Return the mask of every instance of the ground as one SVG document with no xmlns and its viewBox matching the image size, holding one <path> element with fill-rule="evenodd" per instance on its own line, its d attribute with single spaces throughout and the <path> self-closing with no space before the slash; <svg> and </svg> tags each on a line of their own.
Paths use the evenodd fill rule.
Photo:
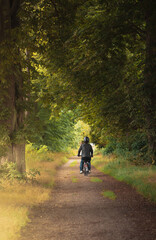
<svg viewBox="0 0 156 240">
<path fill-rule="evenodd" d="M 49 200 L 31 209 L 30 215 L 29 216 L 31 220 L 23 230 L 22 228 L 20 240 L 78 240 L 82 239 L 89 240 L 156 240 L 156 205 L 149 202 L 140 195 L 130 186 L 122 182 L 117 181 L 111 177 L 100 172 L 93 167 L 90 176 L 85 176 L 79 173 L 79 159 L 74 157 L 60 168 L 57 175 L 55 187 L 52 191 L 51 196 Z M 112 200 L 103 196 L 102 192 L 107 190 L 111 191 L 116 195 L 116 199 Z M 99 178 L 103 181 L 98 181 Z M 95 182 L 90 181 L 95 179 Z"/>
</svg>

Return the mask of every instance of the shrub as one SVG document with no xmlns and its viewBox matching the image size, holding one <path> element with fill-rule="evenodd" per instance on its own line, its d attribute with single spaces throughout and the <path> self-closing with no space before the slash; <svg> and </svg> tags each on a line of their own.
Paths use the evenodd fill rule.
<svg viewBox="0 0 156 240">
<path fill-rule="evenodd" d="M 37 175 L 40 175 L 40 173 L 36 168 L 28 169 L 30 170 L 26 172 L 21 174 L 17 169 L 17 167 L 16 163 L 10 162 L 5 162 L 5 163 L 1 165 L 1 178 L 5 180 L 7 180 L 12 182 L 14 180 L 22 181 L 26 182 L 30 181 L 34 182 L 36 179 Z"/>
<path fill-rule="evenodd" d="M 145 134 L 138 132 L 134 134 L 132 134 L 129 136 L 122 137 L 120 140 L 110 139 L 109 142 L 104 149 L 101 150 L 102 153 L 104 157 L 104 155 L 108 155 L 113 153 L 119 157 L 123 157 L 132 162 L 138 165 L 150 162 L 149 157 L 147 153 L 148 148 L 147 145 L 147 137 Z"/>
<path fill-rule="evenodd" d="M 116 141 L 117 140 L 113 139 L 106 145 L 106 147 L 101 150 L 103 156 L 110 154 L 112 154 L 116 148 Z"/>
<path fill-rule="evenodd" d="M 48 147 L 44 145 L 41 145 L 38 151 L 38 154 L 45 153 L 48 151 Z"/>
<path fill-rule="evenodd" d="M 19 172 L 17 169 L 16 163 L 10 162 L 5 162 L 5 163 L 1 165 L 1 169 L 2 175 L 1 175 L 3 179 L 13 180 L 14 179 L 21 180 L 23 177 L 24 176 L 20 173 Z"/>
</svg>

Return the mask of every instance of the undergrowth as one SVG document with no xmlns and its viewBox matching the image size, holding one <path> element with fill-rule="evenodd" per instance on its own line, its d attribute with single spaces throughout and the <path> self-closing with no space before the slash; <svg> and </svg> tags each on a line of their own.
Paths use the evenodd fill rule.
<svg viewBox="0 0 156 240">
<path fill-rule="evenodd" d="M 103 172 L 112 176 L 118 180 L 123 181 L 131 185 L 136 188 L 137 191 L 145 197 L 154 202 L 156 202 L 156 166 L 148 165 L 150 164 L 144 165 L 135 165 L 134 163 L 130 163 L 129 161 L 124 158 L 120 157 L 120 158 L 112 154 L 102 156 L 102 154 L 99 154 L 94 157 L 94 161 L 92 163 L 96 168 Z"/>
<path fill-rule="evenodd" d="M 117 139 L 115 138 L 109 138 L 107 139 L 107 143 L 105 147 L 105 148 L 100 149 L 103 156 L 106 156 L 110 154 L 114 154 L 117 156 L 125 159 L 136 165 L 141 165 L 149 163 L 154 165 L 156 163 L 154 162 L 148 147 L 148 142 L 147 137 L 144 133 L 138 132 L 136 132 L 131 135 L 122 137 L 122 138 Z"/>
<path fill-rule="evenodd" d="M 62 164 L 67 161 L 69 154 L 61 153 L 53 153 L 48 151 L 42 147 L 41 149 L 37 150 L 33 149 L 30 145 L 26 149 L 26 173 L 22 175 L 16 170 L 16 165 L 13 163 L 6 163 L 0 167 L 0 209 L 0 239 L 7 240 L 16 240 L 18 239 L 21 227 L 25 225 L 29 221 L 28 216 L 29 209 L 33 206 L 45 201 L 49 198 L 52 186 L 54 185 L 55 175 L 58 167 Z"/>
</svg>

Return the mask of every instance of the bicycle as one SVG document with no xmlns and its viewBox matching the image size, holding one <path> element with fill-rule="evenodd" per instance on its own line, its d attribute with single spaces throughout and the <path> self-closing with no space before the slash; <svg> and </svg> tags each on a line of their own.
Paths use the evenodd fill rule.
<svg viewBox="0 0 156 240">
<path fill-rule="evenodd" d="M 86 177 L 89 173 L 89 162 L 88 161 L 84 161 L 83 168 L 84 177 L 85 175 Z"/>
</svg>

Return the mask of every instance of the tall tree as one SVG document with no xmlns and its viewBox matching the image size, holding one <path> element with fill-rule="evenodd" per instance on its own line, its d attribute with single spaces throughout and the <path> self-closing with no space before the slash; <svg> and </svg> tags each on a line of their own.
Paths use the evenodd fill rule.
<svg viewBox="0 0 156 240">
<path fill-rule="evenodd" d="M 49 105 L 53 113 L 59 113 L 60 109 L 67 108 L 73 109 L 79 105 L 85 120 L 89 122 L 95 134 L 96 141 L 102 145 L 103 135 L 108 134 L 120 137 L 138 131 L 146 132 L 148 137 L 149 155 L 154 163 L 156 138 L 155 127 L 155 71 L 155 15 L 156 3 L 151 0 L 113 0 L 109 1 L 93 0 L 89 1 L 75 0 L 60 0 L 56 1 L 48 0 L 24 0 L 20 6 L 20 0 L 1 1 L 0 15 L 1 49 L 0 54 L 3 58 L 1 70 L 1 107 L 2 111 L 1 115 L 2 131 L 8 133 L 3 135 L 6 141 L 10 141 L 10 147 L 6 158 L 19 162 L 16 157 L 24 150 L 24 139 L 17 142 L 18 136 L 22 136 L 22 125 L 24 125 L 25 112 L 29 94 L 35 100 L 42 102 L 44 107 Z M 29 62 L 30 66 L 28 75 L 31 75 L 33 89 L 28 95 L 27 80 L 26 74 L 27 65 L 21 61 Z M 17 11 L 20 7 L 20 13 L 17 19 Z M 29 55 L 25 56 L 25 47 Z M 23 140 L 23 145 L 18 144 Z M 23 170 L 19 163 L 19 169 Z M 17 40 L 19 33 L 19 42 Z"/>
<path fill-rule="evenodd" d="M 1 57 L 0 66 L 0 80 L 1 78 L 0 84 L 1 90 L 0 101 L 1 117 L 0 119 L 2 136 L 3 139 L 2 146 L 6 147 L 6 151 L 5 156 L 1 157 L 1 161 L 12 161 L 17 163 L 18 170 L 21 172 L 25 171 L 25 145 L 24 140 L 21 135 L 19 140 L 16 133 L 20 130 L 21 126 L 22 127 L 25 114 L 23 105 L 24 101 L 24 80 L 22 72 L 22 67 L 20 61 L 20 50 L 18 44 L 18 33 L 17 28 L 19 25 L 19 23 L 17 15 L 20 4 L 20 0 L 1 0 L 0 3 L 0 59 Z"/>
<path fill-rule="evenodd" d="M 144 89 L 146 100 L 145 105 L 146 129 L 148 137 L 149 143 L 149 153 L 151 156 L 154 163 L 154 160 L 156 165 L 156 96 L 155 98 L 156 90 L 156 2 L 154 1 L 149 1 L 145 0 L 144 2 L 143 0 L 144 7 L 146 26 L 146 58 L 144 76 Z"/>
<path fill-rule="evenodd" d="M 134 0 L 118 1 L 114 0 L 108 1 L 69 1 L 65 7 L 60 0 L 55 4 L 55 8 L 51 11 L 52 3 L 47 5 L 50 20 L 50 12 L 55 13 L 55 33 L 53 36 L 50 28 L 43 25 L 44 33 L 48 38 L 48 41 L 54 43 L 48 46 L 48 53 L 44 56 L 49 60 L 47 66 L 52 75 L 47 82 L 45 94 L 42 95 L 43 99 L 48 92 L 49 98 L 54 99 L 50 105 L 60 108 L 64 104 L 76 102 L 80 104 L 85 117 L 92 125 L 98 129 L 104 129 L 105 133 L 114 134 L 118 137 L 134 131 L 144 131 L 148 135 L 149 143 L 149 155 L 155 162 L 155 100 L 154 96 L 155 88 L 155 12 L 156 7 L 153 1 L 141 1 Z M 42 11 L 43 16 L 47 17 L 47 9 Z M 75 9 L 71 14 L 70 8 Z M 55 83 L 56 88 L 52 88 Z M 53 90 L 49 92 L 48 88 Z"/>
</svg>

